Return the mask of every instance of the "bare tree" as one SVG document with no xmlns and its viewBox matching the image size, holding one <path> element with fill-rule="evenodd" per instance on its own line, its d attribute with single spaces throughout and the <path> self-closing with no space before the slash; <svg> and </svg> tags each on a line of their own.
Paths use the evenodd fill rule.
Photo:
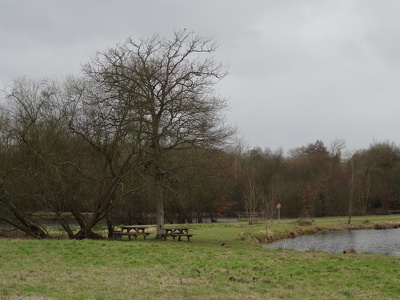
<svg viewBox="0 0 400 300">
<path fill-rule="evenodd" d="M 133 97 L 125 97 L 119 94 L 117 90 L 102 85 L 90 78 L 77 79 L 70 77 L 66 83 L 66 91 L 64 109 L 68 128 L 75 137 L 85 145 L 84 161 L 80 161 L 79 166 L 80 175 L 84 178 L 85 186 L 90 190 L 91 208 L 92 213 L 89 218 L 73 204 L 68 207 L 82 229 L 76 234 L 74 238 L 91 238 L 96 237 L 91 229 L 100 221 L 106 219 L 110 237 L 112 237 L 113 229 L 113 224 L 110 213 L 117 200 L 132 191 L 123 184 L 124 179 L 138 168 L 141 163 L 143 149 L 147 143 L 136 122 L 137 115 L 132 114 L 130 107 L 133 103 Z"/>
<path fill-rule="evenodd" d="M 130 191 L 122 183 L 123 179 L 133 171 L 139 163 L 138 139 L 127 118 L 125 106 L 119 107 L 104 100 L 104 91 L 97 89 L 88 82 L 70 79 L 65 83 L 65 89 L 54 83 L 42 81 L 17 80 L 8 95 L 10 101 L 9 112 L 14 147 L 8 152 L 14 155 L 12 159 L 8 159 L 8 168 L 4 172 L 1 204 L 10 212 L 7 222 L 27 232 L 38 232 L 40 236 L 46 236 L 47 232 L 39 232 L 40 226 L 33 231 L 34 222 L 29 222 L 29 216 L 34 212 L 51 212 L 51 218 L 56 219 L 65 230 L 70 238 L 103 238 L 93 232 L 92 228 L 100 221 L 106 219 L 109 229 L 109 236 L 112 236 L 112 225 L 109 214 L 119 196 Z M 76 234 L 72 231 L 65 217 L 67 210 L 71 213 L 81 228 Z"/>
<path fill-rule="evenodd" d="M 278 194 L 279 196 L 278 188 L 275 184 L 274 187 L 269 193 L 269 194 L 261 198 L 261 210 L 266 221 L 269 219 L 273 220 L 273 217 L 276 211 L 276 206 L 278 203 Z"/>
<path fill-rule="evenodd" d="M 7 118 L 2 118 L 2 138 L 3 156 L 7 158 L 2 164 L 2 172 L 0 180 L 1 189 L 0 196 L 0 204 L 2 208 L 2 219 L 16 228 L 24 231 L 28 234 L 37 237 L 49 237 L 48 233 L 44 227 L 32 217 L 32 213 L 48 208 L 50 203 L 41 184 L 43 175 L 49 173 L 53 166 L 55 149 L 53 138 L 59 133 L 57 123 L 58 116 L 51 104 L 59 95 L 59 90 L 55 83 L 47 81 L 32 81 L 22 78 L 16 80 L 6 93 L 9 104 L 7 108 Z"/>
<path fill-rule="evenodd" d="M 351 222 L 352 215 L 353 211 L 353 207 L 354 191 L 354 161 L 351 161 L 349 184 L 349 201 L 348 220 L 348 224 L 352 223 Z"/>
<path fill-rule="evenodd" d="M 84 72 L 88 78 L 102 87 L 103 91 L 111 93 L 110 98 L 118 102 L 122 99 L 129 99 L 128 112 L 136 128 L 149 143 L 144 154 L 147 165 L 146 171 L 154 187 L 154 195 L 157 205 L 157 237 L 162 235 L 164 224 L 164 198 L 166 185 L 170 177 L 170 168 L 165 161 L 165 156 L 169 151 L 182 149 L 187 146 L 216 147 L 223 144 L 236 131 L 232 128 L 225 126 L 222 113 L 226 106 L 226 101 L 215 95 L 215 85 L 227 75 L 226 67 L 214 61 L 211 55 L 217 48 L 216 44 L 191 32 L 182 31 L 174 32 L 172 39 L 166 39 L 156 35 L 149 39 L 142 39 L 137 42 L 129 38 L 124 44 L 98 54 L 91 62 L 84 66 Z"/>
<path fill-rule="evenodd" d="M 249 218 L 248 224 L 250 225 L 254 224 L 255 220 L 253 219 L 255 218 L 257 214 L 257 210 L 261 200 L 264 196 L 261 187 L 257 185 L 255 181 L 252 179 L 250 177 L 244 187 L 243 194 L 245 208 Z"/>
</svg>

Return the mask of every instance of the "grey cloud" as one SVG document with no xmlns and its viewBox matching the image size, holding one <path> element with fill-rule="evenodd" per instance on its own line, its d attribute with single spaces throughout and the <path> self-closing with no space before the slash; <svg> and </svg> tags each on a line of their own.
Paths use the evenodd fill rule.
<svg viewBox="0 0 400 300">
<path fill-rule="evenodd" d="M 237 124 L 244 138 L 253 146 L 276 148 L 280 146 L 287 150 L 320 139 L 327 143 L 339 137 L 347 141 L 348 148 L 355 149 L 367 147 L 374 139 L 398 142 L 397 99 L 400 87 L 398 80 L 400 36 L 400 22 L 397 16 L 400 6 L 398 1 L 352 0 L 329 1 L 261 0 L 244 2 L 239 0 L 201 1 L 164 0 L 142 1 L 123 0 L 115 2 L 103 0 L 71 1 L 56 1 L 48 0 L 26 1 L 2 0 L 0 4 L 0 37 L 2 41 L 0 48 L 0 86 L 11 84 L 14 78 L 23 75 L 34 78 L 47 77 L 61 79 L 71 73 L 78 75 L 81 63 L 87 62 L 95 53 L 122 42 L 129 36 L 133 38 L 148 37 L 156 33 L 169 36 L 175 28 L 193 30 L 204 36 L 213 37 L 220 47 L 215 57 L 230 66 L 230 75 L 220 84 L 220 93 L 229 99 L 231 109 L 228 113 L 229 120 Z"/>
</svg>

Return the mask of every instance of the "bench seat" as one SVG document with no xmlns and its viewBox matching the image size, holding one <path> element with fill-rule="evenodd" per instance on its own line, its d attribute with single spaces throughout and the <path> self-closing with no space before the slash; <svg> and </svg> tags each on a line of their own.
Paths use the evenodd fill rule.
<svg viewBox="0 0 400 300">
<path fill-rule="evenodd" d="M 175 238 L 178 237 L 178 241 L 182 240 L 181 239 L 181 237 L 187 237 L 188 241 L 190 241 L 190 237 L 193 237 L 194 234 L 186 234 L 174 233 L 170 233 L 168 234 L 162 234 L 162 238 L 163 237 L 165 241 L 167 237 L 172 237 L 174 240 L 175 242 Z"/>
<path fill-rule="evenodd" d="M 143 236 L 145 240 L 150 233 L 144 232 L 146 233 L 131 232 L 127 232 L 115 231 L 113 232 L 114 238 L 122 239 L 122 237 L 123 235 L 128 236 L 129 240 L 131 240 L 131 238 L 133 235 L 136 239 L 139 236 Z"/>
</svg>

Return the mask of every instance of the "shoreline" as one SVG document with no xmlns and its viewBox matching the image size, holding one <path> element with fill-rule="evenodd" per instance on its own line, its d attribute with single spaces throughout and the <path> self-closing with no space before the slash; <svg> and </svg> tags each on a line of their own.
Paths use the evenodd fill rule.
<svg viewBox="0 0 400 300">
<path fill-rule="evenodd" d="M 258 242 L 261 244 L 269 244 L 280 240 L 287 239 L 295 238 L 302 235 L 311 235 L 320 232 L 352 230 L 374 229 L 377 230 L 383 230 L 387 229 L 400 228 L 400 222 L 385 221 L 356 223 L 353 224 L 341 223 L 325 227 L 323 226 L 319 226 L 313 221 L 311 225 L 301 225 L 301 221 L 294 221 L 293 223 L 299 224 L 293 229 L 289 231 L 281 232 L 276 232 L 267 229 L 263 231 L 261 236 L 257 237 Z"/>
</svg>

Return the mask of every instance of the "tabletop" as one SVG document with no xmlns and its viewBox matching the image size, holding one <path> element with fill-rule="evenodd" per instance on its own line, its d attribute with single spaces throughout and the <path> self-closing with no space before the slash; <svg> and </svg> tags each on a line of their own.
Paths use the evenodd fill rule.
<svg viewBox="0 0 400 300">
<path fill-rule="evenodd" d="M 170 232 L 173 233 L 179 233 L 177 232 L 181 233 L 184 232 L 189 233 L 187 232 L 191 229 L 188 227 L 168 227 L 163 229 L 167 232 L 166 233 Z"/>
<path fill-rule="evenodd" d="M 121 226 L 119 227 L 123 230 L 131 231 L 129 230 L 139 231 L 143 231 L 144 233 L 145 229 L 149 228 L 149 226 L 135 225 L 127 225 L 125 226 Z"/>
</svg>

